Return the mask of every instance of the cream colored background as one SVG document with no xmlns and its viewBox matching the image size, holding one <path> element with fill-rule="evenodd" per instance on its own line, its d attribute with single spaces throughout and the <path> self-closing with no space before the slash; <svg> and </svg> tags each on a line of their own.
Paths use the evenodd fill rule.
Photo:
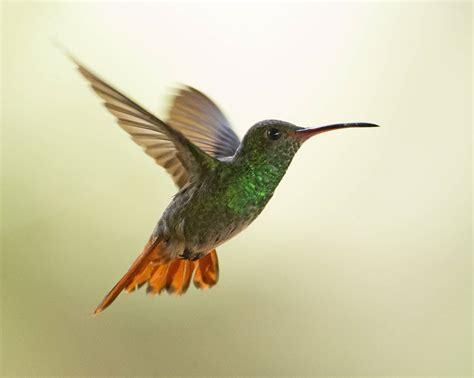
<svg viewBox="0 0 474 378">
<path fill-rule="evenodd" d="M 469 375 L 471 371 L 471 42 L 471 4 L 291 4 L 229 5 L 2 3 L 2 37 L 3 247 L 2 252 L 3 374 L 124 375 L 194 374 Z M 92 318 L 92 310 L 137 255 L 175 190 L 169 177 L 118 128 L 68 60 L 50 43 L 53 38 L 67 46 L 87 65 L 148 108 L 165 115 L 166 95 L 175 81 L 194 85 L 218 101 L 241 137 L 252 124 L 266 118 L 283 119 L 304 126 L 356 120 L 376 122 L 383 128 L 334 132 L 308 142 L 298 154 L 268 207 L 248 230 L 220 248 L 221 280 L 216 288 L 207 292 L 189 291 L 185 297 L 146 297 L 143 290 L 131 296 L 122 295 L 104 315 Z"/>
</svg>

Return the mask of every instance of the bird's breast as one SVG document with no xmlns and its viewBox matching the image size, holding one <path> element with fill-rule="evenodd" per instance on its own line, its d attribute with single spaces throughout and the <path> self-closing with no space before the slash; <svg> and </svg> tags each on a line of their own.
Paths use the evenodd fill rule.
<svg viewBox="0 0 474 378">
<path fill-rule="evenodd" d="M 268 180 L 268 177 L 260 176 L 251 171 L 247 171 L 243 174 L 234 172 L 214 176 L 188 186 L 176 195 L 160 221 L 162 229 L 166 231 L 169 238 L 181 239 L 186 245 L 187 249 L 195 251 L 209 251 L 236 235 L 248 226 L 260 213 L 271 198 L 279 180 Z"/>
</svg>

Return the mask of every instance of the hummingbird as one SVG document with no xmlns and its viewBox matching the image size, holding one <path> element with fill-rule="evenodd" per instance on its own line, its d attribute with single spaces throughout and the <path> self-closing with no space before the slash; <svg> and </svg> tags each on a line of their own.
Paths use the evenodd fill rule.
<svg viewBox="0 0 474 378">
<path fill-rule="evenodd" d="M 165 292 L 178 295 L 186 293 L 192 278 L 194 286 L 200 289 L 206 289 L 215 285 L 220 277 L 216 248 L 242 231 L 257 218 L 273 195 L 296 153 L 305 141 L 316 135 L 335 130 L 360 127 L 379 127 L 374 123 L 358 122 L 333 124 L 320 127 L 300 127 L 284 121 L 271 119 L 261 121 L 252 126 L 241 141 L 220 109 L 208 96 L 190 86 L 182 86 L 173 99 L 167 120 L 163 121 L 93 73 L 75 58 L 70 56 L 79 71 L 102 101 L 106 108 L 116 119 L 118 125 L 130 135 L 132 140 L 169 173 L 179 189 L 159 220 L 142 251 L 125 274 L 109 292 L 95 310 L 94 314 L 98 314 L 107 308 L 122 291 L 131 292 L 147 283 L 147 292 L 153 295 Z"/>
</svg>

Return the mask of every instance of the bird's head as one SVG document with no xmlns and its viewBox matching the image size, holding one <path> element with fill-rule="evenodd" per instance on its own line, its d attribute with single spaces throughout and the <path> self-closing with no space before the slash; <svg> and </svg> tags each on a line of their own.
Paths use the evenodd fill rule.
<svg viewBox="0 0 474 378">
<path fill-rule="evenodd" d="M 303 143 L 313 136 L 329 131 L 346 128 L 363 127 L 377 127 L 379 126 L 371 123 L 343 123 L 311 128 L 305 128 L 296 126 L 290 123 L 278 120 L 266 120 L 257 123 L 249 129 L 245 136 L 237 153 L 236 157 L 240 157 L 250 161 L 255 160 L 262 163 L 287 168 L 293 157 Z"/>
</svg>

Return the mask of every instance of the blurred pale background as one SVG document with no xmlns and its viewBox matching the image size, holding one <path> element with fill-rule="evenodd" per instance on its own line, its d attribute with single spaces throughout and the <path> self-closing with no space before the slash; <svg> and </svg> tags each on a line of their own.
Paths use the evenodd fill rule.
<svg viewBox="0 0 474 378">
<path fill-rule="evenodd" d="M 3 374 L 8 375 L 172 375 L 247 374 L 370 375 L 470 375 L 471 369 L 471 4 L 326 4 L 194 5 L 102 3 L 2 3 L 2 67 L 3 241 L 2 256 Z M 220 248 L 221 278 L 216 288 L 204 293 L 191 288 L 185 297 L 147 297 L 144 291 L 122 296 L 103 315 L 93 318 L 90 313 L 136 257 L 175 190 L 172 180 L 122 132 L 66 58 L 51 43 L 52 38 L 67 46 L 87 65 L 149 109 L 164 117 L 170 88 L 176 81 L 193 85 L 217 100 L 241 137 L 253 123 L 266 118 L 283 119 L 304 126 L 354 120 L 380 123 L 383 128 L 340 131 L 315 138 L 302 147 L 268 207 L 249 229 Z"/>
</svg>

